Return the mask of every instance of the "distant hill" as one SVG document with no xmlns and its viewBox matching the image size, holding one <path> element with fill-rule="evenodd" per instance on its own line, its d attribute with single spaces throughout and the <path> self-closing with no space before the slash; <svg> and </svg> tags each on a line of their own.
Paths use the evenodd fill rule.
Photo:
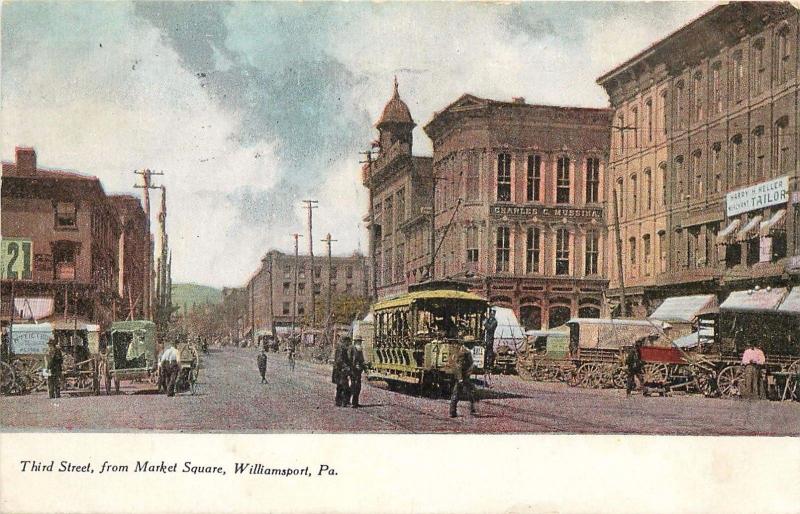
<svg viewBox="0 0 800 514">
<path fill-rule="evenodd" d="M 207 303 L 216 304 L 222 302 L 222 291 L 212 287 L 190 283 L 184 284 L 173 284 L 172 289 L 172 301 L 175 306 L 179 308 L 178 314 L 183 314 L 184 304 L 190 312 L 193 305 L 199 305 Z"/>
</svg>

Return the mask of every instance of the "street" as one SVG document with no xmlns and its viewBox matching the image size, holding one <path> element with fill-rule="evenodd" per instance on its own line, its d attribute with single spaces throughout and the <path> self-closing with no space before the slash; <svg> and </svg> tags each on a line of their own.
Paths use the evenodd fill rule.
<svg viewBox="0 0 800 514">
<path fill-rule="evenodd" d="M 800 405 L 793 402 L 756 402 L 710 399 L 699 396 L 645 397 L 638 395 L 627 398 L 622 390 L 595 390 L 571 388 L 563 384 L 526 382 L 515 376 L 494 376 L 491 389 L 477 388 L 481 397 L 477 416 L 469 416 L 466 401 L 459 404 L 459 418 L 449 419 L 446 399 L 429 399 L 389 391 L 383 382 L 363 383 L 360 409 L 335 408 L 329 366 L 299 360 L 292 374 L 284 354 L 269 353 L 266 384 L 261 384 L 256 367 L 256 352 L 250 348 L 212 348 L 203 358 L 196 395 L 183 393 L 174 398 L 142 393 L 123 383 L 121 395 L 65 396 L 51 401 L 43 391 L 25 396 L 1 396 L 2 430 L 132 431 L 141 430 L 196 432 L 453 433 L 583 433 L 598 434 L 625 433 L 691 435 L 800 435 Z"/>
</svg>

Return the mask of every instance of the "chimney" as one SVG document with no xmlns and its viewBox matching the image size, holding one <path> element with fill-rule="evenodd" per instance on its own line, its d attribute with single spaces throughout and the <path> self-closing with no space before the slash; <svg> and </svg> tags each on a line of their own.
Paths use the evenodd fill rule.
<svg viewBox="0 0 800 514">
<path fill-rule="evenodd" d="M 513 97 L 513 103 L 518 104 L 525 104 L 525 98 L 523 97 Z"/>
<path fill-rule="evenodd" d="M 33 147 L 15 147 L 16 157 L 16 172 L 19 174 L 33 174 L 36 170 L 36 153 Z"/>
</svg>

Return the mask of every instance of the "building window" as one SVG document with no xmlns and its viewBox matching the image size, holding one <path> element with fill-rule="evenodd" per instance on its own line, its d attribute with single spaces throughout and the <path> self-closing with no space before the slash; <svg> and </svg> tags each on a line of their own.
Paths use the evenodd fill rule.
<svg viewBox="0 0 800 514">
<path fill-rule="evenodd" d="M 692 171 L 694 178 L 693 189 L 688 193 L 696 198 L 702 197 L 704 193 L 704 186 L 702 160 L 702 154 L 701 150 L 695 150 L 692 154 Z"/>
<path fill-rule="evenodd" d="M 385 199 L 384 204 L 384 222 L 383 227 L 384 237 L 385 237 L 391 234 L 393 230 L 393 202 L 391 197 Z"/>
<path fill-rule="evenodd" d="M 60 241 L 53 244 L 53 268 L 55 280 L 76 280 L 76 268 L 77 246 L 75 243 L 67 241 Z"/>
<path fill-rule="evenodd" d="M 557 164 L 557 176 L 556 203 L 570 203 L 570 160 L 567 156 L 558 157 Z"/>
<path fill-rule="evenodd" d="M 570 241 L 570 236 L 567 229 L 562 228 L 557 230 L 556 235 L 556 246 L 555 275 L 569 275 Z"/>
<path fill-rule="evenodd" d="M 631 265 L 635 265 L 637 261 L 637 246 L 635 237 L 629 237 L 629 257 Z"/>
<path fill-rule="evenodd" d="M 597 158 L 588 158 L 586 162 L 586 203 L 594 203 L 598 202 L 599 195 L 600 173 L 599 169 L 600 165 L 600 160 Z"/>
<path fill-rule="evenodd" d="M 661 123 L 662 132 L 665 136 L 668 131 L 668 111 L 667 107 L 668 103 L 668 91 L 664 90 L 660 96 L 660 101 Z"/>
<path fill-rule="evenodd" d="M 662 273 L 666 272 L 667 255 L 666 238 L 666 232 L 662 230 L 658 232 L 658 240 L 659 262 L 659 272 Z"/>
<path fill-rule="evenodd" d="M 283 269 L 284 273 L 284 278 L 288 279 L 292 278 L 292 269 L 291 265 L 286 264 L 288 265 L 284 265 Z"/>
<path fill-rule="evenodd" d="M 646 168 L 643 173 L 645 201 L 645 205 L 648 212 L 652 210 L 652 190 L 653 192 L 652 174 L 650 168 Z"/>
<path fill-rule="evenodd" d="M 719 141 L 712 144 L 711 164 L 711 168 L 714 174 L 713 191 L 715 193 L 720 193 L 722 189 L 722 167 L 721 144 Z"/>
<path fill-rule="evenodd" d="M 478 156 L 474 152 L 470 152 L 467 157 L 466 182 L 466 201 L 475 201 L 479 200 L 480 190 L 480 173 Z"/>
<path fill-rule="evenodd" d="M 753 157 L 754 161 L 753 166 L 753 170 L 755 175 L 755 179 L 757 180 L 765 176 L 766 169 L 765 168 L 765 149 L 764 136 L 765 132 L 763 126 L 757 126 L 753 131 Z"/>
<path fill-rule="evenodd" d="M 382 249 L 376 249 L 375 254 L 375 267 L 377 268 L 375 274 L 375 278 L 376 286 L 380 287 L 383 283 L 382 278 L 384 274 L 383 272 Z M 333 280 L 335 276 L 332 271 L 330 279 Z M 330 287 L 333 289 L 333 286 Z"/>
<path fill-rule="evenodd" d="M 624 217 L 624 193 L 625 195 L 624 186 L 624 182 L 623 178 L 618 178 L 616 182 L 617 184 L 616 190 L 617 192 L 617 213 L 618 217 Z"/>
<path fill-rule="evenodd" d="M 315 279 L 319 279 L 321 276 L 321 266 L 315 266 L 314 269 L 314 277 Z"/>
<path fill-rule="evenodd" d="M 55 228 L 67 228 L 72 229 L 77 228 L 77 208 L 75 203 L 71 202 L 57 202 L 55 206 Z"/>
<path fill-rule="evenodd" d="M 630 184 L 629 188 L 631 193 L 631 200 L 630 204 L 631 212 L 631 217 L 635 219 L 638 209 L 638 178 L 635 174 L 630 177 Z"/>
<path fill-rule="evenodd" d="M 646 112 L 646 121 L 647 139 L 648 143 L 653 141 L 653 110 L 652 99 L 647 99 L 645 104 Z"/>
<path fill-rule="evenodd" d="M 744 183 L 744 168 L 742 147 L 742 138 L 741 134 L 736 134 L 731 138 L 730 153 L 730 158 L 732 169 L 732 181 L 734 185 L 740 185 Z"/>
<path fill-rule="evenodd" d="M 510 227 L 497 227 L 496 250 L 496 272 L 509 272 L 510 252 Z"/>
<path fill-rule="evenodd" d="M 539 265 L 540 259 L 540 229 L 536 227 L 530 227 L 527 229 L 526 250 L 526 273 L 539 273 L 540 269 Z"/>
<path fill-rule="evenodd" d="M 638 111 L 637 107 L 632 109 L 633 127 L 633 147 L 638 149 L 639 143 L 639 120 Z"/>
<path fill-rule="evenodd" d="M 289 315 L 291 311 L 290 310 L 290 302 L 283 302 L 282 305 L 282 314 L 285 315 Z"/>
<path fill-rule="evenodd" d="M 299 283 L 298 284 L 298 291 L 300 295 L 305 294 L 305 283 L 303 282 Z"/>
<path fill-rule="evenodd" d="M 642 238 L 644 274 L 646 275 L 650 275 L 651 246 L 651 240 L 649 234 L 645 234 Z"/>
<path fill-rule="evenodd" d="M 396 247 L 395 261 L 394 278 L 394 282 L 402 282 L 405 274 L 405 247 L 404 243 L 399 243 Z"/>
<path fill-rule="evenodd" d="M 352 279 L 354 271 L 352 266 L 347 266 L 346 269 L 346 278 L 348 279 Z"/>
<path fill-rule="evenodd" d="M 710 103 L 713 114 L 720 114 L 723 109 L 723 100 L 721 92 L 721 62 L 717 61 L 711 65 L 711 96 Z"/>
<path fill-rule="evenodd" d="M 599 247 L 599 239 L 598 232 L 593 229 L 586 231 L 585 248 L 585 275 L 593 275 L 598 273 Z"/>
<path fill-rule="evenodd" d="M 783 83 L 787 81 L 789 77 L 789 72 L 791 65 L 790 52 L 791 54 L 791 41 L 788 27 L 784 27 L 778 34 L 777 49 L 777 68 L 776 79 L 779 83 Z"/>
<path fill-rule="evenodd" d="M 619 143 L 619 153 L 623 155 L 626 149 L 625 146 L 625 130 L 626 132 L 625 119 L 624 114 L 620 114 L 618 117 L 618 121 Z"/>
<path fill-rule="evenodd" d="M 775 154 L 775 169 L 780 173 L 786 173 L 790 171 L 791 163 L 790 153 L 791 145 L 791 136 L 789 135 L 788 128 L 789 125 L 788 116 L 782 116 L 776 123 L 774 135 L 775 141 L 773 146 Z"/>
<path fill-rule="evenodd" d="M 290 294 L 291 292 L 291 283 L 289 282 L 283 282 L 283 294 L 286 295 Z"/>
<path fill-rule="evenodd" d="M 699 237 L 700 231 L 699 227 L 693 227 L 687 230 L 687 266 L 689 269 L 693 269 L 697 267 L 698 263 Z"/>
<path fill-rule="evenodd" d="M 406 220 L 406 215 L 405 188 L 401 188 L 396 195 L 396 205 L 397 219 L 398 225 L 402 224 Z"/>
<path fill-rule="evenodd" d="M 684 199 L 686 179 L 685 181 L 684 159 L 682 155 L 678 155 L 674 160 L 675 169 L 676 185 L 676 198 L 672 199 L 675 201 L 683 201 Z"/>
<path fill-rule="evenodd" d="M 743 65 L 742 52 L 741 50 L 737 50 L 732 57 L 730 70 L 731 76 L 731 98 L 737 102 L 741 100 L 744 76 L 744 69 Z"/>
<path fill-rule="evenodd" d="M 468 226 L 466 229 L 466 261 L 469 263 L 477 263 L 479 259 L 479 230 L 477 226 Z"/>
<path fill-rule="evenodd" d="M 683 109 L 684 95 L 684 81 L 678 81 L 675 88 L 675 92 L 673 100 L 674 104 L 675 120 L 674 127 L 679 129 L 683 127 L 684 123 Z"/>
<path fill-rule="evenodd" d="M 393 253 L 392 248 L 385 248 L 384 255 L 384 277 L 383 281 L 386 286 L 392 283 L 394 266 L 393 265 Z"/>
<path fill-rule="evenodd" d="M 667 206 L 667 186 L 668 182 L 667 177 L 667 166 L 666 162 L 661 162 L 659 165 L 659 178 L 661 185 L 661 197 L 660 199 L 663 206 Z"/>
<path fill-rule="evenodd" d="M 752 51 L 753 73 L 753 94 L 758 95 L 762 93 L 767 85 L 765 54 L 765 42 L 763 38 L 758 38 L 753 44 Z"/>
<path fill-rule="evenodd" d="M 300 315 L 304 315 L 305 313 L 305 304 L 302 302 L 298 302 L 297 307 L 297 314 Z"/>
<path fill-rule="evenodd" d="M 497 201 L 511 201 L 511 155 L 507 153 L 502 153 L 498 155 L 497 166 Z"/>
<path fill-rule="evenodd" d="M 541 157 L 538 155 L 529 155 L 527 161 L 527 190 L 526 197 L 527 201 L 540 201 L 541 169 Z"/>
<path fill-rule="evenodd" d="M 330 270 L 330 278 L 333 280 L 337 279 L 338 269 L 336 266 L 332 266 Z"/>
<path fill-rule="evenodd" d="M 695 122 L 703 119 L 703 76 L 701 72 L 696 72 L 693 77 L 692 96 L 692 115 Z"/>
</svg>

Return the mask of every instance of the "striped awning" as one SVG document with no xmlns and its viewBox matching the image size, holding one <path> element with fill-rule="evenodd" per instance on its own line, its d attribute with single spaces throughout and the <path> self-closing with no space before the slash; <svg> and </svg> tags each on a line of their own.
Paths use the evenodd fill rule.
<svg viewBox="0 0 800 514">
<path fill-rule="evenodd" d="M 758 231 L 762 217 L 761 215 L 756 215 L 748 221 L 742 229 L 737 232 L 736 237 L 736 241 L 739 242 L 745 241 L 754 238 L 758 236 Z"/>
<path fill-rule="evenodd" d="M 773 214 L 769 219 L 760 223 L 759 234 L 763 237 L 767 237 L 773 232 L 783 230 L 785 229 L 786 211 L 785 209 L 780 209 Z"/>
<path fill-rule="evenodd" d="M 54 309 L 54 302 L 53 298 L 41 297 L 18 297 L 14 298 L 15 318 L 21 320 L 39 320 L 51 316 Z"/>
<path fill-rule="evenodd" d="M 722 245 L 731 244 L 733 236 L 736 230 L 740 224 L 740 219 L 736 218 L 736 219 L 731 220 L 729 224 L 717 234 L 717 244 Z"/>
</svg>

